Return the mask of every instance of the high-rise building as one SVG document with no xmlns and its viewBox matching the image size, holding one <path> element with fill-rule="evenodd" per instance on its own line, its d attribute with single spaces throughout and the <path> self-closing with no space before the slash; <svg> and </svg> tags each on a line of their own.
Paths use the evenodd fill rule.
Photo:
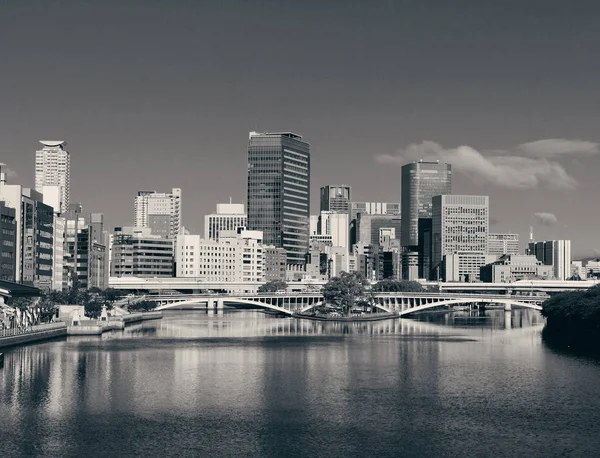
<svg viewBox="0 0 600 458">
<path fill-rule="evenodd" d="M 115 227 L 114 231 L 111 258 L 111 277 L 133 276 L 143 278 L 166 277 L 173 277 L 174 255 L 173 240 L 166 240 L 160 236 L 151 234 L 151 228 L 119 227 Z"/>
<path fill-rule="evenodd" d="M 157 235 L 164 238 L 175 239 L 180 232 L 181 228 L 182 193 L 180 188 L 173 188 L 170 193 L 159 193 L 155 191 L 138 191 L 134 204 L 134 222 L 136 227 L 140 227 L 151 228 L 151 235 Z"/>
<path fill-rule="evenodd" d="M 310 185 L 310 146 L 298 135 L 289 132 L 275 133 L 262 133 L 250 132 L 248 148 L 248 167 L 247 200 L 248 228 L 263 231 L 264 244 L 286 248 L 288 264 L 304 264 L 309 245 Z"/>
<path fill-rule="evenodd" d="M 263 246 L 264 262 L 264 281 L 266 282 L 279 280 L 280 281 L 286 281 L 286 264 L 287 254 L 285 249 L 266 245 L 268 246 Z"/>
<path fill-rule="evenodd" d="M 402 246 L 407 248 L 411 251 L 415 251 L 419 244 L 419 232 L 418 227 L 419 219 L 431 219 L 433 206 L 432 202 L 433 196 L 451 194 L 451 165 L 445 163 L 420 161 L 404 165 L 401 171 L 401 203 L 402 223 L 401 240 Z"/>
<path fill-rule="evenodd" d="M 351 190 L 350 186 L 342 185 L 327 185 L 320 188 L 320 211 L 339 212 L 349 214 L 350 210 L 350 206 Z"/>
<path fill-rule="evenodd" d="M 489 216 L 489 196 L 451 195 L 439 195 L 433 197 L 432 220 L 432 261 L 434 270 L 441 263 L 445 255 L 450 255 L 456 252 L 477 252 L 486 254 L 488 250 Z"/>
<path fill-rule="evenodd" d="M 6 206 L 15 209 L 15 216 L 14 220 L 16 233 L 15 248 L 15 281 L 50 291 L 52 287 L 53 267 L 53 233 L 54 227 L 53 208 L 43 203 L 43 195 L 30 188 L 24 188 L 20 185 L 10 185 L 6 183 L 6 176 L 3 169 L 4 164 L 0 164 L 0 200 L 4 201 Z"/>
<path fill-rule="evenodd" d="M 61 209 L 55 208 L 56 213 L 63 213 L 68 211 L 70 199 L 70 154 L 65 148 L 67 143 L 63 141 L 40 141 L 44 148 L 36 151 L 35 172 L 35 190 L 40 193 L 44 192 L 44 186 L 60 186 L 61 202 Z"/>
<path fill-rule="evenodd" d="M 58 185 L 44 185 L 42 188 L 43 202 L 53 208 L 53 223 L 54 227 L 53 238 L 53 271 L 52 290 L 59 291 L 63 290 L 64 262 L 64 249 L 65 239 L 66 221 L 63 203 L 62 199 L 64 198 L 63 187 Z"/>
<path fill-rule="evenodd" d="M 331 235 L 332 239 L 332 246 L 343 247 L 348 250 L 350 248 L 349 243 L 349 234 L 348 213 L 340 213 L 333 211 L 322 211 L 319 220 L 319 235 Z"/>
<path fill-rule="evenodd" d="M 548 266 L 553 266 L 553 275 L 556 280 L 565 280 L 571 276 L 571 240 L 549 240 L 551 241 L 529 242 L 527 250 L 527 254 L 535 256 L 539 261 Z"/>
<path fill-rule="evenodd" d="M 216 213 L 210 214 L 205 216 L 204 237 L 207 240 L 219 241 L 219 233 L 222 231 L 234 231 L 239 227 L 247 227 L 247 216 L 244 211 L 244 205 L 231 203 L 227 204 L 217 204 Z"/>
<path fill-rule="evenodd" d="M 500 233 L 490 233 L 488 236 L 488 254 L 500 257 L 505 254 L 512 255 L 519 255 L 519 238 L 518 234 Z"/>
</svg>

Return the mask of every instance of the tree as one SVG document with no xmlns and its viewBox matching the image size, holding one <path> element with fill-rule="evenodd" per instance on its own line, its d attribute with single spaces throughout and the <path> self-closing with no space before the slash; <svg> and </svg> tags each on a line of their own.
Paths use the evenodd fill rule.
<svg viewBox="0 0 600 458">
<path fill-rule="evenodd" d="M 142 300 L 142 301 L 135 302 L 130 304 L 128 308 L 129 312 L 148 312 L 153 310 L 158 306 L 157 302 L 153 301 L 146 300 Z"/>
<path fill-rule="evenodd" d="M 275 292 L 280 290 L 284 290 L 287 288 L 287 284 L 285 281 L 279 280 L 273 280 L 268 282 L 267 282 L 259 287 L 258 289 L 258 293 L 270 293 Z"/>
<path fill-rule="evenodd" d="M 111 310 L 115 302 L 120 298 L 125 295 L 123 291 L 112 288 L 107 288 L 101 292 L 101 296 L 104 300 L 105 306 L 106 304 L 107 309 Z"/>
<path fill-rule="evenodd" d="M 93 319 L 97 319 L 101 314 L 103 305 L 102 302 L 95 299 L 85 301 L 84 308 L 85 315 Z"/>
<path fill-rule="evenodd" d="M 372 290 L 375 292 L 421 292 L 425 290 L 423 286 L 419 283 L 415 281 L 410 281 L 387 279 L 385 279 L 373 285 Z"/>
<path fill-rule="evenodd" d="M 354 272 L 352 273 L 342 272 L 339 277 L 333 277 L 323 288 L 323 294 L 326 301 L 339 307 L 344 314 L 348 315 L 356 304 L 357 300 L 361 300 L 364 296 L 369 282 L 361 274 Z"/>
</svg>

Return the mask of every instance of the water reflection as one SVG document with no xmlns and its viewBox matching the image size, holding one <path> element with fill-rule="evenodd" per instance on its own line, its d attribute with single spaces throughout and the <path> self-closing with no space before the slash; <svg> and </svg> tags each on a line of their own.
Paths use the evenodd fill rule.
<svg viewBox="0 0 600 458">
<path fill-rule="evenodd" d="M 420 315 L 418 319 L 355 323 L 329 323 L 273 317 L 256 312 L 236 312 L 210 316 L 194 312 L 172 312 L 159 321 L 147 322 L 96 338 L 77 337 L 8 350 L 0 377 L 0 430 L 2 434 L 2 456 L 173 456 L 398 456 L 550 456 L 558 451 L 553 445 L 557 440 L 577 456 L 590 456 L 600 443 L 591 426 L 600 411 L 599 367 L 548 352 L 540 340 L 541 318 L 537 312 L 492 310 L 487 312 Z M 569 424 L 555 425 L 548 411 L 569 420 Z M 502 452 L 488 444 L 504 444 Z"/>
</svg>

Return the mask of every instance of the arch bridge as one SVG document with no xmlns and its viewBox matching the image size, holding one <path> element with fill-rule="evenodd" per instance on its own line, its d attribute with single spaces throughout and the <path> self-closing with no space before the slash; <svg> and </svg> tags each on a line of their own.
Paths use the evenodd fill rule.
<svg viewBox="0 0 600 458">
<path fill-rule="evenodd" d="M 374 296 L 372 306 L 384 312 L 405 316 L 414 313 L 431 309 L 459 305 L 484 304 L 502 305 L 506 311 L 514 307 L 534 309 L 540 311 L 542 302 L 546 299 L 546 296 L 495 295 L 483 294 L 420 293 L 405 293 L 380 293 Z M 185 295 L 146 297 L 160 304 L 157 310 L 164 310 L 180 308 L 197 308 L 201 305 L 208 308 L 221 308 L 228 306 L 238 308 L 261 309 L 288 315 L 306 312 L 324 303 L 324 296 L 319 293 L 303 294 L 289 294 L 211 295 L 189 296 Z"/>
</svg>

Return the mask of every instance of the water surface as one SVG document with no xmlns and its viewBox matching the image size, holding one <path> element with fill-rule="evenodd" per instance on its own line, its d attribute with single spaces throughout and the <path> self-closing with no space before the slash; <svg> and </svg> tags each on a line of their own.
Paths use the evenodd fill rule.
<svg viewBox="0 0 600 458">
<path fill-rule="evenodd" d="M 0 371 L 0 456 L 78 456 L 327 457 L 347 456 L 406 457 L 598 456 L 600 448 L 600 365 L 595 361 L 557 353 L 543 345 L 540 334 L 544 322 L 537 312 L 516 310 L 511 313 L 491 311 L 485 313 L 423 314 L 416 320 L 393 320 L 364 323 L 326 323 L 274 317 L 251 311 L 209 315 L 199 312 L 171 312 L 161 319 L 95 338 L 74 337 L 5 350 L 5 365 Z"/>
</svg>

